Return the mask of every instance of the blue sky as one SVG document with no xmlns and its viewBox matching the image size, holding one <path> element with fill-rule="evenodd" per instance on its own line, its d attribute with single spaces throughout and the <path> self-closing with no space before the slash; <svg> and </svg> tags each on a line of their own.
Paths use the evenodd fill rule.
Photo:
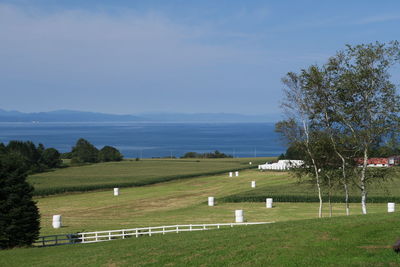
<svg viewBox="0 0 400 267">
<path fill-rule="evenodd" d="M 67 109 L 126 114 L 146 112 L 218 112 L 252 114 L 279 113 L 279 106 L 282 96 L 281 78 L 289 71 L 296 71 L 315 63 L 321 63 L 347 44 L 367 43 L 376 41 L 387 42 L 400 37 L 400 1 L 225 1 L 210 0 L 196 1 L 129 1 L 27 0 L 0 1 L 0 85 L 1 97 L 0 108 L 28 112 Z"/>
</svg>

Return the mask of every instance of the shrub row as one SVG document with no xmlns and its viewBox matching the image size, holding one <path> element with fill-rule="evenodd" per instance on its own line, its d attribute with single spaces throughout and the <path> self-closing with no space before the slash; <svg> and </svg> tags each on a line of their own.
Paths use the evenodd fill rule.
<svg viewBox="0 0 400 267">
<path fill-rule="evenodd" d="M 318 196 L 312 195 L 285 195 L 272 194 L 268 195 L 257 195 L 255 196 L 233 195 L 225 197 L 219 200 L 221 202 L 231 202 L 235 203 L 242 202 L 265 202 L 267 198 L 273 198 L 274 202 L 319 202 Z M 367 199 L 368 203 L 379 203 L 396 202 L 400 202 L 400 196 L 369 196 Z M 331 203 L 345 203 L 344 197 L 340 196 L 331 196 Z M 361 203 L 361 197 L 356 196 L 352 196 L 348 198 L 350 203 Z M 328 201 L 328 197 L 323 195 L 323 201 L 326 202 Z"/>
<path fill-rule="evenodd" d="M 35 189 L 33 196 L 45 196 L 65 193 L 70 192 L 84 192 L 96 190 L 106 189 L 110 189 L 116 187 L 122 188 L 127 187 L 133 187 L 149 185 L 175 180 L 192 178 L 197 177 L 217 175 L 225 173 L 232 171 L 231 169 L 227 170 L 224 170 L 209 172 L 191 174 L 187 174 L 170 176 L 160 177 L 144 179 L 140 181 L 122 183 L 108 184 L 100 184 L 88 185 L 65 187 L 57 187 L 45 189 Z M 254 166 L 245 166 L 247 167 L 236 168 L 235 171 L 244 170 L 254 168 Z"/>
</svg>

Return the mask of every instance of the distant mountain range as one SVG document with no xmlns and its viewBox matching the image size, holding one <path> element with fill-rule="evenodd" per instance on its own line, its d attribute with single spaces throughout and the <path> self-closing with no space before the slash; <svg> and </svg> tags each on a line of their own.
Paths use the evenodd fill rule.
<svg viewBox="0 0 400 267">
<path fill-rule="evenodd" d="M 0 122 L 274 122 L 279 120 L 280 114 L 250 115 L 227 113 L 144 113 L 132 115 L 122 115 L 91 112 L 67 110 L 59 110 L 47 112 L 27 113 L 16 111 L 7 111 L 0 108 Z"/>
</svg>

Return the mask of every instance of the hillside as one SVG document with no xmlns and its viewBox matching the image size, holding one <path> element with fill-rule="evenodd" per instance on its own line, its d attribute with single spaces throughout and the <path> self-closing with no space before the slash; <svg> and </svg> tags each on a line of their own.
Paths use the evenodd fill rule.
<svg viewBox="0 0 400 267">
<path fill-rule="evenodd" d="M 331 218 L 333 219 L 317 219 L 277 223 L 270 225 L 248 226 L 200 232 L 160 235 L 92 244 L 59 246 L 46 248 L 16 249 L 5 251 L 0 251 L 0 262 L 2 266 L 158 266 L 185 266 L 189 265 L 200 266 L 328 266 L 400 266 L 400 256 L 394 253 L 390 247 L 400 236 L 400 228 L 394 227 L 400 219 L 400 213 Z"/>
</svg>

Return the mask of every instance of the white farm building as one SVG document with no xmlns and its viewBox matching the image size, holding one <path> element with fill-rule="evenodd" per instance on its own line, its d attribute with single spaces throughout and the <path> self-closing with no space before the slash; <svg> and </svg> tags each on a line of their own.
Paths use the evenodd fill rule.
<svg viewBox="0 0 400 267">
<path fill-rule="evenodd" d="M 287 170 L 291 168 L 295 168 L 299 167 L 304 164 L 304 161 L 300 160 L 280 160 L 276 163 L 268 163 L 260 165 L 258 165 L 258 169 L 261 170 Z"/>
</svg>

